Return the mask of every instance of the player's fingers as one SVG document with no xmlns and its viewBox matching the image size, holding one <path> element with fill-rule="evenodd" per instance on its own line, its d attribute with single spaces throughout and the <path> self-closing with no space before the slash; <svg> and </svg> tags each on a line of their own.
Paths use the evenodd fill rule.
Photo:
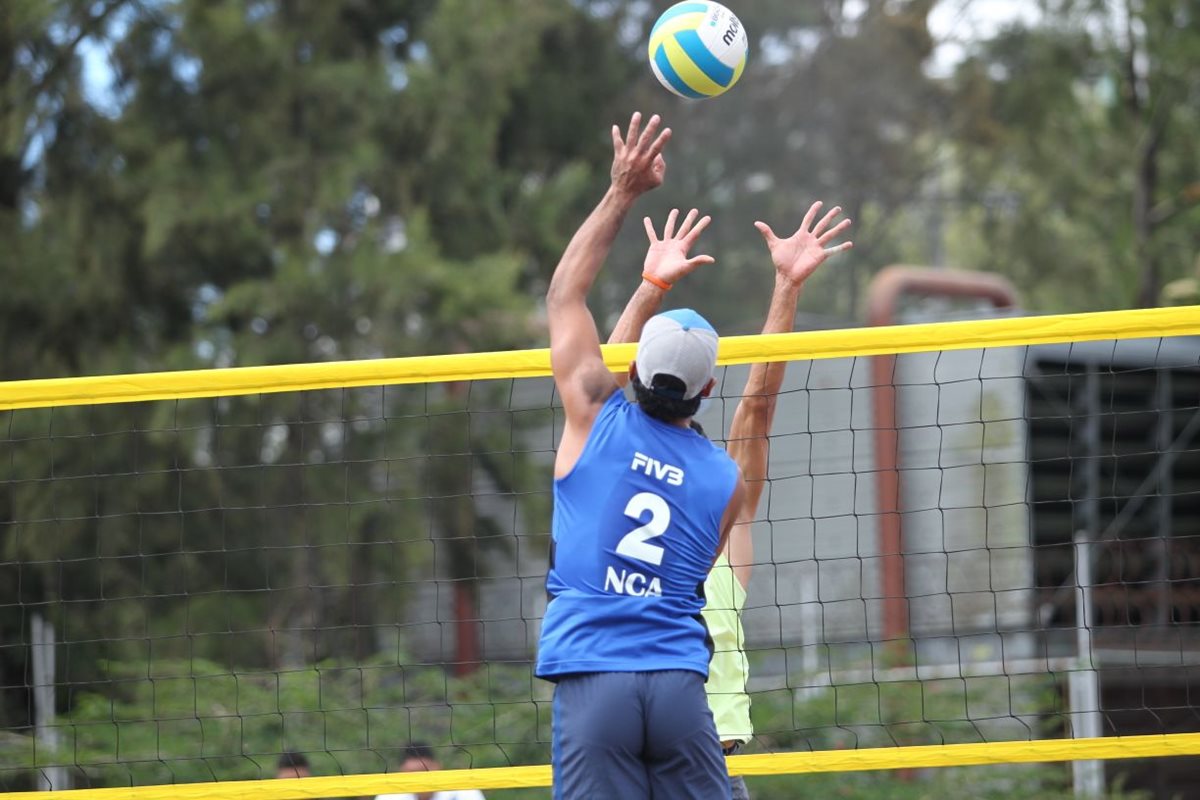
<svg viewBox="0 0 1200 800">
<path fill-rule="evenodd" d="M 618 154 L 621 153 L 624 147 L 624 143 L 621 137 L 619 126 L 615 124 L 612 127 L 612 136 L 614 152 Z"/>
<path fill-rule="evenodd" d="M 711 216 L 707 215 L 701 218 L 689 232 L 685 240 L 686 247 L 690 249 L 698 239 L 701 233 L 705 230 L 712 220 Z"/>
<path fill-rule="evenodd" d="M 828 255 L 834 255 L 841 252 L 849 250 L 853 248 L 853 242 L 845 242 L 833 247 L 826 248 L 824 252 Z"/>
<path fill-rule="evenodd" d="M 672 131 L 669 127 L 662 130 L 662 131 L 649 147 L 649 153 L 654 155 L 655 157 L 659 157 L 666 144 L 672 136 Z"/>
<path fill-rule="evenodd" d="M 665 241 L 674 237 L 676 223 L 678 215 L 678 209 L 672 209 L 668 215 L 664 230 L 663 239 Z"/>
<path fill-rule="evenodd" d="M 679 227 L 676 233 L 676 238 L 682 240 L 686 240 L 698 214 L 697 209 L 693 208 L 688 213 Z"/>
<path fill-rule="evenodd" d="M 641 123 L 641 116 L 640 112 L 634 112 L 631 116 L 631 118 L 624 141 L 628 147 L 632 147 L 636 146 Z"/>
<path fill-rule="evenodd" d="M 839 222 L 832 228 L 822 234 L 818 238 L 818 243 L 823 246 L 843 233 L 851 224 L 851 219 L 844 219 Z"/>
<path fill-rule="evenodd" d="M 774 232 L 768 224 L 757 220 L 754 224 L 763 236 L 765 241 L 770 245 L 778 239 Z"/>
<path fill-rule="evenodd" d="M 834 206 L 829 212 L 825 214 L 812 230 L 812 234 L 819 237 L 822 233 L 842 211 L 841 206 Z"/>
<path fill-rule="evenodd" d="M 644 226 L 649 240 L 652 245 L 658 242 L 653 222 L 649 216 L 645 216 L 644 219 Z"/>
<path fill-rule="evenodd" d="M 699 255 L 688 259 L 687 264 L 690 269 L 694 269 L 704 265 L 709 265 L 715 263 L 715 258 L 708 255 Z"/>
<path fill-rule="evenodd" d="M 811 229 L 812 223 L 823 204 L 821 201 L 817 201 L 812 204 L 804 217 L 800 227 L 797 231 L 807 231 Z"/>
<path fill-rule="evenodd" d="M 661 118 L 658 114 L 654 114 L 649 119 L 647 123 L 640 133 L 637 140 L 637 146 L 639 150 L 645 152 L 658 133 L 661 125 Z"/>
</svg>

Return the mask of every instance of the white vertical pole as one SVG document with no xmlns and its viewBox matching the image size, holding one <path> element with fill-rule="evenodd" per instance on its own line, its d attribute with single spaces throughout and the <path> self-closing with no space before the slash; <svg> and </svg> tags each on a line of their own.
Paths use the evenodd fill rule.
<svg viewBox="0 0 1200 800">
<path fill-rule="evenodd" d="M 1085 531 L 1077 531 L 1074 539 L 1075 547 L 1077 657 L 1077 667 L 1069 673 L 1070 714 L 1073 738 L 1098 738 L 1103 735 L 1100 708 L 1099 678 L 1093 658 L 1091 629 L 1092 609 L 1090 545 Z M 1097 760 L 1079 760 L 1072 763 L 1074 797 L 1079 798 L 1103 798 L 1105 788 L 1103 763 Z"/>
<path fill-rule="evenodd" d="M 818 603 L 817 580 L 816 576 L 817 564 L 814 558 L 812 581 L 802 574 L 799 580 L 801 597 L 800 622 L 801 668 L 804 674 L 803 685 L 794 690 L 793 695 L 797 700 L 807 701 L 822 695 L 825 687 L 829 685 L 829 670 L 820 671 L 820 649 L 824 634 L 821 628 L 821 618 Z"/>
<path fill-rule="evenodd" d="M 815 676 L 819 667 L 820 620 L 816 587 L 816 562 L 814 559 L 814 578 L 810 581 L 802 578 L 800 582 L 801 600 L 801 629 L 800 633 L 802 658 L 801 657 L 802 668 L 809 681 Z"/>
<path fill-rule="evenodd" d="M 31 644 L 35 737 L 39 747 L 39 762 L 45 762 L 47 753 L 56 762 L 60 742 L 55 722 L 55 634 L 53 624 L 45 620 L 40 613 L 34 613 L 31 618 Z M 60 765 L 37 768 L 37 791 L 63 790 L 69 789 L 67 772 Z"/>
</svg>

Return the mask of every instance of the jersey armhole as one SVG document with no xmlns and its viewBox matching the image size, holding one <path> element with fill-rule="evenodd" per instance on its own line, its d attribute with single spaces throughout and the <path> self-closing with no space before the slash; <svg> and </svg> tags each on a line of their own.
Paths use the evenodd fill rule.
<svg viewBox="0 0 1200 800">
<path fill-rule="evenodd" d="M 581 464 L 594 447 L 594 443 L 602 426 L 608 425 L 621 403 L 627 402 L 623 390 L 619 387 L 614 387 L 613 392 L 604 403 L 593 421 L 586 440 L 578 458 L 566 475 L 554 479 L 554 486 L 559 486 L 568 481 L 576 472 Z"/>
</svg>

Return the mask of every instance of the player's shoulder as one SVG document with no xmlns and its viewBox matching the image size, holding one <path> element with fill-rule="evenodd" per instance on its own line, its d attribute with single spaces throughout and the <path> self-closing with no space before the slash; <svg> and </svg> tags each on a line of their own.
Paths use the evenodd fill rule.
<svg viewBox="0 0 1200 800">
<path fill-rule="evenodd" d="M 615 387 L 611 394 L 606 397 L 602 405 L 602 410 L 613 411 L 619 411 L 627 414 L 631 409 L 636 409 L 636 404 L 628 398 L 624 390 L 619 387 Z"/>
<path fill-rule="evenodd" d="M 706 446 L 704 450 L 706 456 L 714 461 L 723 464 L 734 473 L 740 474 L 740 468 L 735 460 L 724 447 L 710 440 L 706 437 L 700 436 Z"/>
<path fill-rule="evenodd" d="M 741 481 L 741 471 L 739 465 L 723 448 L 704 438 L 698 436 L 702 441 L 696 444 L 695 449 L 688 461 L 699 469 L 707 486 L 720 493 L 731 492 Z"/>
<path fill-rule="evenodd" d="M 588 427 L 589 435 L 593 435 L 598 428 L 611 428 L 628 410 L 630 403 L 625 396 L 624 392 L 618 387 L 614 386 L 612 392 L 600 402 Z"/>
<path fill-rule="evenodd" d="M 619 387 L 614 387 L 613 391 L 600 405 L 593 421 L 591 430 L 593 434 L 599 429 L 611 429 L 615 426 L 621 427 L 628 423 L 624 421 L 628 416 L 632 407 L 636 407 Z"/>
</svg>

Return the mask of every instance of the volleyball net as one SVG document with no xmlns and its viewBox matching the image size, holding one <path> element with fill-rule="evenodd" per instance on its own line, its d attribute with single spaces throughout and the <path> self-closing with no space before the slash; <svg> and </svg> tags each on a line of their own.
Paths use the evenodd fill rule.
<svg viewBox="0 0 1200 800">
<path fill-rule="evenodd" d="M 456 789 L 514 790 L 549 786 L 550 686 L 532 676 L 531 662 L 543 609 L 553 451 L 562 422 L 544 350 L 371 361 L 0 383 L 0 796 L 47 789 L 71 798 L 308 798 Z M 698 417 L 714 440 L 727 432 L 751 362 L 790 361 L 771 437 L 769 482 L 756 518 L 754 571 L 744 616 L 755 738 L 729 765 L 736 774 L 772 775 L 1074 761 L 1075 773 L 1031 765 L 995 778 L 1026 795 L 1083 781 L 1095 787 L 1122 771 L 1131 777 L 1200 755 L 1200 717 L 1191 698 L 1200 657 L 1200 307 L 1044 317 L 1010 318 L 722 339 L 719 387 Z M 413 743 L 425 743 L 446 772 L 401 773 Z M 303 754 L 314 777 L 271 781 L 288 753 Z M 614 370 L 630 363 L 632 344 L 604 350 Z M 975 797 L 990 779 L 969 773 Z M 870 367 L 887 358 L 884 383 Z"/>
</svg>

